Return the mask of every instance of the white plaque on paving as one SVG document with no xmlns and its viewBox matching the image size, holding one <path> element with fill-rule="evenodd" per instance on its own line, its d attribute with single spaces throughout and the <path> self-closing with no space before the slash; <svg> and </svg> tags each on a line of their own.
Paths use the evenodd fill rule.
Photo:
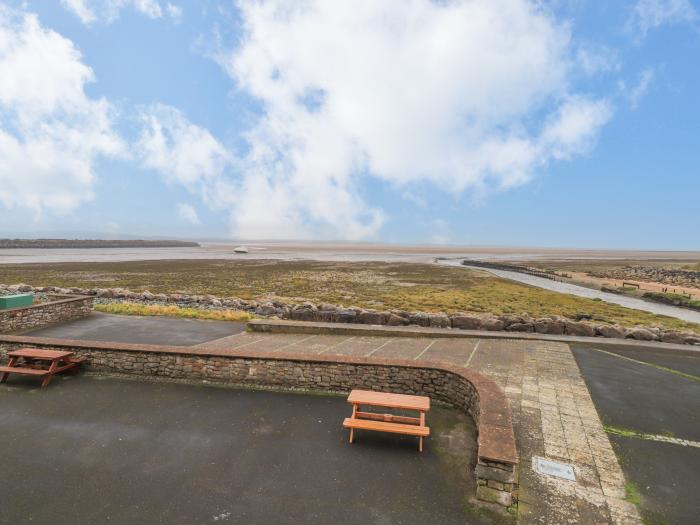
<svg viewBox="0 0 700 525">
<path fill-rule="evenodd" d="M 576 480 L 574 470 L 570 464 L 561 463 L 549 460 L 539 457 L 533 457 L 533 466 L 534 470 L 541 474 L 553 476 L 573 481 Z"/>
</svg>

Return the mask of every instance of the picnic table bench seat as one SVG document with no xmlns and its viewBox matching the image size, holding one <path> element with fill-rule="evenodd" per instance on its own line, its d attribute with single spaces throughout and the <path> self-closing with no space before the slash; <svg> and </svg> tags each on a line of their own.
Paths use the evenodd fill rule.
<svg viewBox="0 0 700 525">
<path fill-rule="evenodd" d="M 353 390 L 348 397 L 348 403 L 352 404 L 353 410 L 351 417 L 345 418 L 342 426 L 350 430 L 349 442 L 353 443 L 355 430 L 368 430 L 409 435 L 419 437 L 419 451 L 423 450 L 423 438 L 429 436 L 431 430 L 425 423 L 425 416 L 430 407 L 430 398 L 423 396 L 419 396 L 360 390 Z M 419 417 L 413 417 L 402 415 L 378 413 L 360 410 L 362 406 L 418 411 Z"/>
<path fill-rule="evenodd" d="M 430 432 L 429 428 L 412 424 L 396 423 L 356 418 L 345 418 L 343 425 L 346 428 L 381 431 L 385 432 L 418 436 L 428 436 Z"/>
<path fill-rule="evenodd" d="M 61 351 L 32 348 L 24 348 L 17 350 L 8 352 L 7 354 L 10 360 L 7 366 L 0 366 L 0 383 L 4 383 L 9 375 L 13 374 L 42 377 L 42 388 L 48 385 L 55 374 L 68 370 L 74 369 L 85 361 L 86 357 L 78 357 L 71 351 Z"/>
<path fill-rule="evenodd" d="M 0 373 L 14 373 L 20 375 L 28 375 L 43 376 L 49 374 L 49 370 L 25 367 L 5 366 L 0 366 Z"/>
</svg>

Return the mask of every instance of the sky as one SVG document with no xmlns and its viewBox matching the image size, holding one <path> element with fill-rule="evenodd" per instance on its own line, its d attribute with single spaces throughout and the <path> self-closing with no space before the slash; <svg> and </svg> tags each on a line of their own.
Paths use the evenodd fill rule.
<svg viewBox="0 0 700 525">
<path fill-rule="evenodd" d="M 252 240 L 339 240 L 389 243 L 700 250 L 700 5 L 694 0 L 637 0 L 609 2 L 594 0 L 305 0 L 301 1 L 213 0 L 93 0 L 11 1 L 0 2 L 0 236 L 45 235 L 100 235 Z"/>
</svg>

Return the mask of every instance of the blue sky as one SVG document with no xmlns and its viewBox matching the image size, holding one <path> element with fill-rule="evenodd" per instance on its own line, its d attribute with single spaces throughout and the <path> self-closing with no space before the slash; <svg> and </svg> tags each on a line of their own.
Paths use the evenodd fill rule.
<svg viewBox="0 0 700 525">
<path fill-rule="evenodd" d="M 686 0 L 639 0 L 630 2 L 491 0 L 440 2 L 421 0 L 287 2 L 150 0 L 63 0 L 62 2 L 0 2 L 0 158 L 0 234 L 98 232 L 126 235 L 201 238 L 358 240 L 409 243 L 665 249 L 700 249 L 700 15 L 700 5 Z"/>
</svg>

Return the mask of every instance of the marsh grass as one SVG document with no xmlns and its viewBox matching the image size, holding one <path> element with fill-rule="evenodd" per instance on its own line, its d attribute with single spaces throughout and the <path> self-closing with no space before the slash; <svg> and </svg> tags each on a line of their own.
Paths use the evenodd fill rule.
<svg viewBox="0 0 700 525">
<path fill-rule="evenodd" d="M 106 313 L 125 315 L 154 316 L 166 316 L 206 320 L 246 322 L 253 318 L 249 313 L 240 311 L 228 310 L 210 310 L 172 306 L 148 305 L 126 302 L 119 303 L 95 304 L 95 310 Z"/>
<path fill-rule="evenodd" d="M 212 294 L 218 296 L 262 300 L 275 298 L 293 303 L 309 301 L 367 308 L 452 313 L 463 311 L 502 314 L 528 314 L 534 317 L 561 315 L 574 319 L 587 319 L 630 326 L 641 324 L 700 332 L 700 326 L 675 319 L 602 302 L 549 291 L 498 278 L 482 271 L 425 264 L 400 263 L 249 260 L 241 261 L 205 260 L 167 260 L 100 263 L 79 263 L 0 265 L 0 283 L 26 283 L 36 286 L 86 287 L 97 288 L 119 287 L 156 293 Z"/>
</svg>

